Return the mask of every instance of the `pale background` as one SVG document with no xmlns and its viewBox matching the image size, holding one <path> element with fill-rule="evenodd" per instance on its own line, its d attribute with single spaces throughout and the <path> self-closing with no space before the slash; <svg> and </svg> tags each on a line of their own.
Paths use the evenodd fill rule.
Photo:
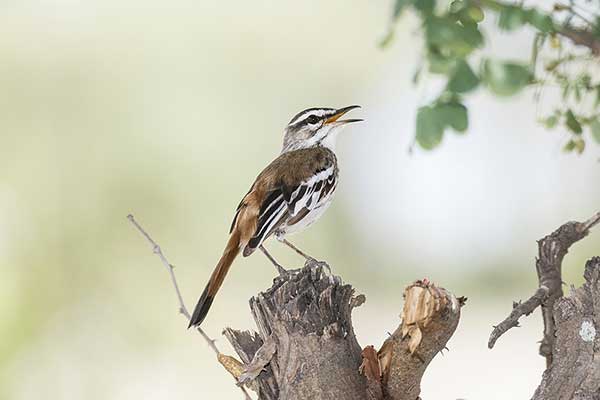
<svg viewBox="0 0 600 400">
<path fill-rule="evenodd" d="M 337 200 L 321 222 L 294 240 L 301 248 L 331 263 L 333 269 L 367 296 L 367 302 L 354 313 L 355 328 L 361 345 L 380 345 L 397 324 L 403 286 L 424 276 L 469 299 L 458 329 L 445 354 L 436 358 L 424 377 L 423 399 L 529 399 L 544 367 L 535 342 L 541 338 L 541 317 L 536 313 L 500 340 L 492 352 L 485 347 L 491 327 L 509 311 L 512 300 L 525 297 L 534 289 L 536 241 L 567 220 L 587 218 L 600 208 L 600 170 L 598 146 L 590 146 L 582 157 L 562 154 L 565 131 L 546 132 L 535 122 L 540 113 L 530 93 L 499 101 L 480 91 L 469 100 L 472 127 L 466 136 L 449 135 L 436 152 L 408 151 L 413 135 L 415 109 L 433 96 L 440 85 L 433 81 L 416 89 L 409 83 L 421 51 L 414 18 L 402 19 L 392 48 L 384 51 L 376 47 L 389 22 L 390 1 L 265 1 L 5 0 L 0 2 L 0 355 L 0 399 L 241 399 L 241 394 L 196 332 L 186 330 L 165 271 L 147 244 L 124 218 L 131 211 L 154 236 L 174 263 L 188 307 L 193 306 L 223 248 L 234 209 L 258 172 L 278 153 L 283 125 L 299 110 L 313 106 L 363 105 L 352 116 L 367 119 L 340 136 L 339 151 L 342 178 Z M 261 255 L 237 260 L 204 326 L 225 352 L 233 353 L 220 334 L 222 327 L 252 328 L 246 300 L 269 285 L 276 271 Z M 565 261 L 565 281 L 579 285 L 584 260 L 600 252 L 599 231 L 573 247 Z M 518 59 L 528 59 L 530 34 L 526 31 L 494 40 L 493 51 Z M 276 242 L 267 245 L 288 266 L 298 266 L 301 260 Z M 550 108 L 555 100 L 549 92 L 541 106 Z"/>
</svg>

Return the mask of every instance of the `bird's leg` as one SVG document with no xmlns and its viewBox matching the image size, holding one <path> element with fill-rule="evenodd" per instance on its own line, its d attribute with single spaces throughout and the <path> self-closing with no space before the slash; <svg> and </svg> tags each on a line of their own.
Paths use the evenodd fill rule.
<svg viewBox="0 0 600 400">
<path fill-rule="evenodd" d="M 329 265 L 325 262 L 319 261 L 307 254 L 302 251 L 282 236 L 277 236 L 277 239 L 292 249 L 298 254 L 305 258 L 308 263 L 311 264 L 323 266 L 327 267 L 329 270 Z"/>
<path fill-rule="evenodd" d="M 280 275 L 283 275 L 287 273 L 287 270 L 280 265 L 269 253 L 263 245 L 258 246 L 260 249 L 271 262 L 273 263 L 277 270 Z"/>
<path fill-rule="evenodd" d="M 282 237 L 280 238 L 278 237 L 279 240 L 286 245 L 292 249 L 298 254 L 305 258 L 308 261 L 315 261 L 315 259 L 302 251 L 286 239 Z"/>
</svg>

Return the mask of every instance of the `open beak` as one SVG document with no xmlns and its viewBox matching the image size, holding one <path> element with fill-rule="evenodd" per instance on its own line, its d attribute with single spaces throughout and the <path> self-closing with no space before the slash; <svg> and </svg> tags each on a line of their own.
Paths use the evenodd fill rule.
<svg viewBox="0 0 600 400">
<path fill-rule="evenodd" d="M 361 107 L 357 105 L 353 105 L 347 107 L 341 108 L 337 110 L 336 110 L 335 114 L 331 116 L 326 120 L 325 119 L 325 124 L 330 124 L 334 123 L 339 124 L 344 124 L 363 121 L 362 119 L 348 119 L 340 120 L 341 117 L 348 112 L 354 109 L 359 108 Z"/>
</svg>

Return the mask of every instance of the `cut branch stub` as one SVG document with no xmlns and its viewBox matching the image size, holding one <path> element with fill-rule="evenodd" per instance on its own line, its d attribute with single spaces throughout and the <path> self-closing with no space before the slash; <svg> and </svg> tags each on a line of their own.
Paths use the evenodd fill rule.
<svg viewBox="0 0 600 400">
<path fill-rule="evenodd" d="M 417 281 L 406 289 L 404 295 L 405 301 L 402 313 L 402 322 L 400 326 L 384 343 L 379 352 L 379 357 L 382 369 L 384 390 L 386 399 L 400 400 L 416 400 L 420 393 L 420 382 L 425 370 L 435 355 L 443 349 L 457 327 L 460 317 L 460 310 L 466 299 L 458 299 L 452 294 L 444 289 L 435 287 L 433 284 Z"/>
<path fill-rule="evenodd" d="M 354 291 L 350 285 L 343 284 L 340 278 L 330 274 L 328 267 L 318 263 L 309 263 L 299 271 L 292 271 L 275 279 L 272 288 L 250 299 L 250 307 L 258 328 L 258 336 L 228 329 L 224 332 L 245 364 L 249 364 L 267 340 L 274 340 L 275 351 L 265 369 L 256 377 L 259 387 L 260 399 L 333 399 L 364 400 L 366 395 L 365 378 L 358 372 L 361 361 L 361 351 L 354 334 L 351 321 L 351 309 L 362 301 L 353 299 Z"/>
</svg>

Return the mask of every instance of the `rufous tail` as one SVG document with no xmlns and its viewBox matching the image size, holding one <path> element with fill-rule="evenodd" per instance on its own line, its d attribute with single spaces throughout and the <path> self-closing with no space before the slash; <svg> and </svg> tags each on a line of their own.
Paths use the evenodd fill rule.
<svg viewBox="0 0 600 400">
<path fill-rule="evenodd" d="M 240 246 L 240 234 L 238 230 L 234 229 L 225 249 L 211 276 L 209 281 L 202 294 L 193 312 L 188 328 L 193 326 L 195 327 L 200 325 L 206 317 L 216 295 L 223 282 L 226 275 L 229 269 L 239 252 Z"/>
</svg>

